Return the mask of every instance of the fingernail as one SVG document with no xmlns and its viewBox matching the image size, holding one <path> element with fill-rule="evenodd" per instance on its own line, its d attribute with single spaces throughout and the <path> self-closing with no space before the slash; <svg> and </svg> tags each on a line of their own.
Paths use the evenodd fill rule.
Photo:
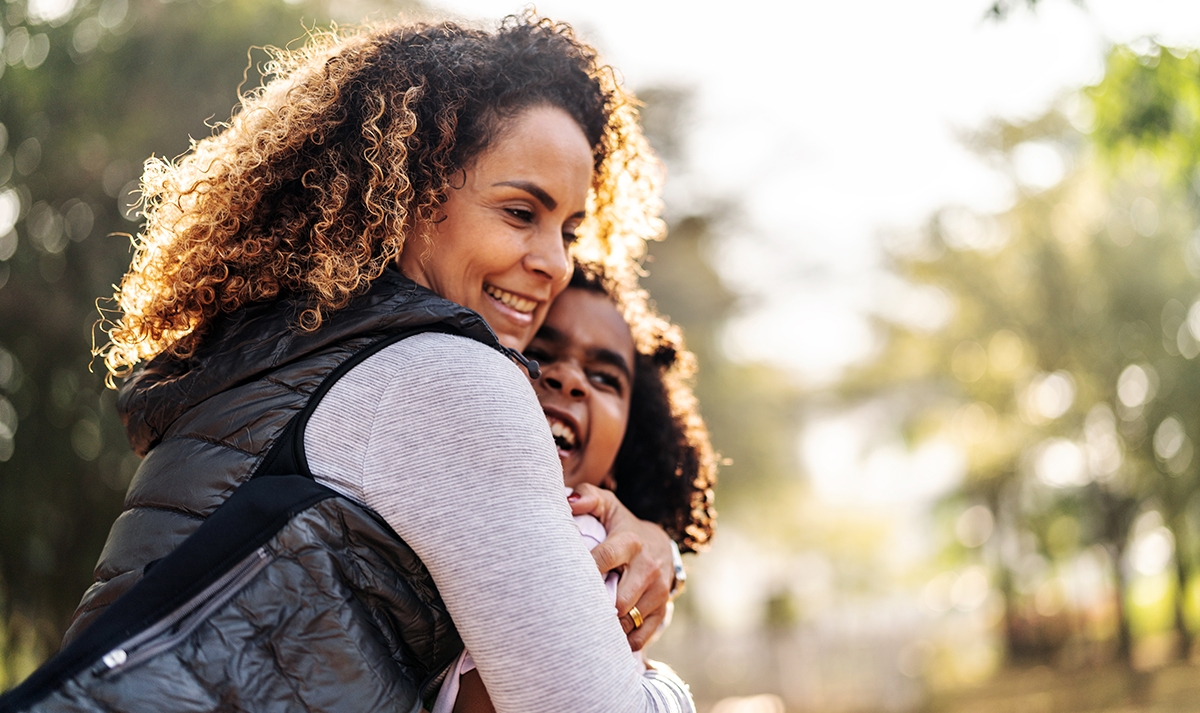
<svg viewBox="0 0 1200 713">
<path fill-rule="evenodd" d="M 572 492 L 568 497 L 568 502 L 572 503 L 577 501 L 582 497 L 577 493 Z"/>
</svg>

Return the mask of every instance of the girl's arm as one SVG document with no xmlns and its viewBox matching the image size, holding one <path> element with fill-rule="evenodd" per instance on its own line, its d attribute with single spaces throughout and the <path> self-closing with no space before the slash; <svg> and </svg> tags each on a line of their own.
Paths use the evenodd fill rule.
<svg viewBox="0 0 1200 713">
<path fill-rule="evenodd" d="M 495 713 L 495 709 L 479 674 L 477 668 L 467 672 L 461 676 L 459 692 L 452 713 Z"/>
<path fill-rule="evenodd" d="M 691 711 L 694 706 L 678 679 L 640 668 L 633 659 L 590 555 L 581 544 L 563 496 L 561 466 L 540 406 L 523 372 L 496 351 L 471 340 L 442 334 L 420 334 L 388 347 L 351 370 L 327 393 L 308 425 L 304 443 L 312 470 L 321 480 L 373 508 L 414 549 L 431 572 L 498 711 Z"/>
</svg>

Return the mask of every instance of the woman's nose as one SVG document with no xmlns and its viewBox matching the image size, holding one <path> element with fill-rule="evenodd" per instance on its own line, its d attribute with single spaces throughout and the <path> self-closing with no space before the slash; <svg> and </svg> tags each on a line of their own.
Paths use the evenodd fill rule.
<svg viewBox="0 0 1200 713">
<path fill-rule="evenodd" d="M 544 371 L 543 380 L 552 390 L 558 391 L 573 398 L 583 398 L 587 393 L 588 382 L 581 370 L 573 366 L 556 363 Z"/>
<path fill-rule="evenodd" d="M 526 256 L 525 264 L 528 269 L 543 276 L 553 283 L 565 286 L 566 281 L 569 277 L 572 265 L 567 245 L 562 236 L 561 231 L 546 229 L 539 230 Z"/>
</svg>

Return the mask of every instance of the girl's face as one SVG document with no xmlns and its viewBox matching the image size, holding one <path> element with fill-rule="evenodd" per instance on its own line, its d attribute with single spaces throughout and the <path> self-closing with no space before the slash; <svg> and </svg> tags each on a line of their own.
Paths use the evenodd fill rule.
<svg viewBox="0 0 1200 713">
<path fill-rule="evenodd" d="M 533 385 L 549 422 L 563 467 L 565 484 L 570 487 L 583 482 L 612 488 L 612 468 L 624 435 L 629 416 L 635 347 L 627 324 L 607 295 L 584 289 L 568 289 L 553 303 L 543 325 L 525 351 L 527 356 L 540 362 L 541 375 Z"/>
<path fill-rule="evenodd" d="M 462 186 L 451 190 L 441 208 L 441 221 L 419 226 L 418 234 L 406 244 L 399 263 L 403 274 L 440 295 L 480 313 L 506 347 L 523 349 L 541 324 L 554 298 L 566 287 L 572 269 L 567 249 L 584 214 L 593 168 L 593 153 L 581 128 L 563 109 L 540 105 L 526 110 L 503 125 L 495 139 L 464 171 Z"/>
</svg>

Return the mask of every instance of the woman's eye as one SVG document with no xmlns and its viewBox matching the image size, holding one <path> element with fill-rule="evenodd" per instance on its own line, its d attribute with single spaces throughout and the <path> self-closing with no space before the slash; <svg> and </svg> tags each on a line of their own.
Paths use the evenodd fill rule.
<svg viewBox="0 0 1200 713">
<path fill-rule="evenodd" d="M 569 245 L 574 245 L 577 241 L 577 235 L 573 232 L 563 232 L 563 238 L 564 244 Z"/>
<path fill-rule="evenodd" d="M 529 223 L 533 221 L 534 217 L 534 213 L 530 210 L 519 208 L 511 208 L 506 211 L 514 217 L 523 222 Z"/>
</svg>

